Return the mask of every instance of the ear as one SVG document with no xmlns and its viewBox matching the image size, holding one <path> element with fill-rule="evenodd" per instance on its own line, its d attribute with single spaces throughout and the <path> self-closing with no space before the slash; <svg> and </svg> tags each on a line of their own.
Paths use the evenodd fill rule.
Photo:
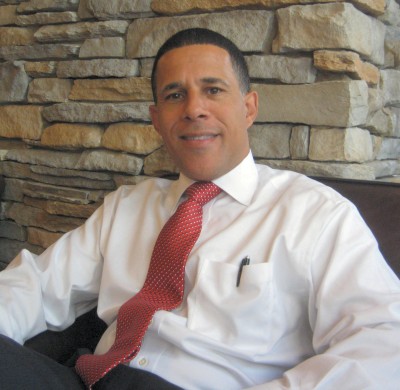
<svg viewBox="0 0 400 390">
<path fill-rule="evenodd" d="M 247 125 L 249 129 L 251 125 L 252 125 L 256 118 L 258 113 L 258 96 L 257 92 L 253 91 L 249 91 L 245 96 L 246 116 Z"/>
<path fill-rule="evenodd" d="M 152 122 L 155 129 L 158 133 L 160 133 L 159 128 L 158 111 L 157 105 L 150 105 L 149 107 L 149 111 Z"/>
</svg>

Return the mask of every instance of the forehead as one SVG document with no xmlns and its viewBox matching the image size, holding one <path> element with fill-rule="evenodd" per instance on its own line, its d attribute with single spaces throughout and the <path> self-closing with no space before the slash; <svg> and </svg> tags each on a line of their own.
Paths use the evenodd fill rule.
<svg viewBox="0 0 400 390">
<path fill-rule="evenodd" d="M 189 75 L 196 77 L 196 75 L 203 76 L 216 76 L 235 77 L 229 53 L 224 49 L 214 45 L 208 44 L 198 44 L 180 47 L 170 50 L 161 57 L 157 65 L 157 83 L 171 78 L 175 78 L 180 76 L 185 77 Z"/>
</svg>

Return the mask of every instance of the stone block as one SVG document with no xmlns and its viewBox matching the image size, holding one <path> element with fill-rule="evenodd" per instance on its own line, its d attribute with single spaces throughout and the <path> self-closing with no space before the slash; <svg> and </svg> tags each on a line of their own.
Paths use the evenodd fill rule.
<svg viewBox="0 0 400 390">
<path fill-rule="evenodd" d="M 277 10 L 278 28 L 278 34 L 273 44 L 273 51 L 277 53 L 307 51 L 311 51 L 319 49 L 345 49 L 354 51 L 378 65 L 384 65 L 384 46 L 385 28 L 384 24 L 376 19 L 366 15 L 355 8 L 351 3 L 327 3 L 329 4 L 301 5 L 288 7 Z"/>
<path fill-rule="evenodd" d="M 27 226 L 31 225 L 31 220 L 33 226 L 37 219 L 38 215 L 43 214 L 43 211 L 37 208 L 27 206 L 21 203 L 14 203 L 7 209 L 6 214 L 7 218 L 15 221 L 18 225 Z"/>
<path fill-rule="evenodd" d="M 291 129 L 291 125 L 253 125 L 249 130 L 249 135 L 250 145 L 252 152 L 255 157 L 266 158 L 288 158 L 290 154 L 289 147 Z"/>
<path fill-rule="evenodd" d="M 130 23 L 126 21 L 101 21 L 99 22 L 82 22 L 70 24 L 57 25 L 53 26 L 51 25 L 40 27 L 34 34 L 35 39 L 40 42 L 53 42 L 78 41 L 89 38 L 121 36 L 125 34 Z"/>
<path fill-rule="evenodd" d="M 398 107 L 391 107 L 391 109 L 390 110 L 393 116 L 394 120 L 394 125 L 393 136 L 396 137 L 400 138 L 400 108 Z"/>
<path fill-rule="evenodd" d="M 26 0 L 0 0 L 0 4 L 19 4 L 25 1 Z"/>
<path fill-rule="evenodd" d="M 89 7 L 89 1 L 91 0 L 80 0 L 79 5 L 78 11 L 78 15 L 81 20 L 89 19 L 93 19 L 93 15 L 94 16 Z"/>
<path fill-rule="evenodd" d="M 32 80 L 29 86 L 28 99 L 29 103 L 57 103 L 66 102 L 72 87 L 72 80 L 53 78 L 37 78 Z"/>
<path fill-rule="evenodd" d="M 381 87 L 383 91 L 384 95 L 384 99 L 385 105 L 392 105 L 400 107 L 400 70 L 392 69 L 385 69 L 381 71 Z"/>
<path fill-rule="evenodd" d="M 385 11 L 383 14 L 378 17 L 379 20 L 388 25 L 396 26 L 400 26 L 400 7 L 396 0 L 386 0 L 386 4 Z"/>
<path fill-rule="evenodd" d="M 3 161 L 1 166 L 2 170 L 2 174 L 6 176 L 6 177 L 19 178 L 30 178 L 32 174 L 28 164 L 22 164 L 10 161 Z"/>
<path fill-rule="evenodd" d="M 151 77 L 154 60 L 153 58 L 145 58 L 140 60 L 140 76 L 145 77 Z"/>
<path fill-rule="evenodd" d="M 0 246 L 2 249 L 0 252 L 0 270 L 5 268 L 12 259 L 18 255 L 21 250 L 26 249 L 33 253 L 38 254 L 44 250 L 42 248 L 32 245 L 28 244 L 27 242 L 23 242 L 15 240 L 5 239 L 0 239 Z"/>
<path fill-rule="evenodd" d="M 296 4 L 323 3 L 331 1 L 332 0 L 196 0 L 192 1 L 170 0 L 167 2 L 164 0 L 153 0 L 151 6 L 155 13 L 169 15 L 187 13 L 193 13 L 219 11 L 231 10 L 237 8 L 245 8 L 243 7 L 266 9 L 273 9 Z M 364 0 L 363 1 L 371 2 L 375 0 Z"/>
<path fill-rule="evenodd" d="M 106 181 L 101 177 L 101 180 L 96 179 L 96 176 L 101 176 L 101 172 L 99 174 L 88 172 L 75 172 L 71 170 L 54 169 L 54 168 L 39 166 L 31 166 L 10 161 L 4 161 L 2 164 L 2 171 L 5 176 L 15 178 L 33 180 L 42 183 L 60 186 L 101 190 L 111 190 L 115 189 L 114 181 L 112 179 L 111 175 L 103 174 L 108 177 Z M 60 175 L 56 175 L 56 173 L 60 173 Z"/>
<path fill-rule="evenodd" d="M 143 165 L 143 161 L 142 159 L 132 155 L 116 153 L 117 152 L 103 151 L 85 151 L 82 155 L 77 167 L 79 169 L 107 171 L 118 172 L 122 172 L 133 175 L 137 175 L 141 172 Z"/>
<path fill-rule="evenodd" d="M 24 182 L 23 191 L 25 195 L 34 198 L 45 199 L 78 204 L 87 204 L 98 201 L 104 197 L 105 191 L 100 191 L 72 188 L 68 188 L 63 186 L 59 186 L 29 181 Z"/>
<path fill-rule="evenodd" d="M 264 9 L 273 9 L 280 8 L 291 5 L 301 4 L 303 5 L 317 3 L 325 3 L 332 2 L 332 0 L 193 0 L 189 1 L 175 0 L 170 0 L 167 2 L 164 0 L 152 0 L 151 5 L 153 11 L 159 14 L 170 15 L 189 13 L 209 12 L 218 11 L 223 11 L 246 7 Z M 385 0 L 352 0 L 352 2 L 357 8 L 375 16 L 383 14 L 385 9 Z M 339 2 L 345 0 L 337 0 Z"/>
<path fill-rule="evenodd" d="M 0 221 L 0 237 L 5 238 L 7 238 L 20 241 L 26 241 L 27 236 L 26 229 L 20 226 L 19 225 L 12 221 Z"/>
<path fill-rule="evenodd" d="M 194 15 L 178 17 L 166 17 L 142 19 L 137 19 L 129 26 L 127 38 L 127 57 L 132 58 L 153 57 L 163 42 L 169 37 L 182 29 L 196 27 L 208 28 L 218 32 L 224 35 L 230 39 L 242 50 L 248 52 L 270 52 L 273 38 L 275 33 L 275 28 L 274 13 L 269 11 L 259 11 L 243 10 L 230 12 L 199 15 Z"/>
<path fill-rule="evenodd" d="M 0 127 L 0 136 L 8 138 L 17 138 L 38 140 L 41 136 L 43 128 L 43 122 L 41 114 L 42 112 L 42 107 L 38 106 L 18 105 L 6 105 L 4 106 L 0 106 L 0 123 L 2 124 Z"/>
<path fill-rule="evenodd" d="M 31 28 L 17 27 L 0 27 L 0 47 L 9 46 L 29 45 L 35 43 L 34 35 L 35 29 Z"/>
<path fill-rule="evenodd" d="M 14 220 L 18 225 L 42 228 L 52 232 L 56 232 L 65 233 L 82 225 L 85 220 L 81 218 L 75 218 L 51 215 L 40 209 L 19 203 L 14 203 L 9 209 L 7 214 L 8 218 Z"/>
<path fill-rule="evenodd" d="M 102 145 L 104 148 L 142 155 L 149 154 L 162 146 L 163 142 L 161 137 L 152 125 L 128 123 L 119 123 L 109 126 L 106 130 L 102 140 Z"/>
<path fill-rule="evenodd" d="M 45 210 L 48 214 L 55 215 L 61 215 L 65 216 L 86 218 L 90 217 L 93 213 L 102 203 L 101 201 L 95 203 L 83 204 L 76 204 L 58 201 L 54 201 L 42 199 L 38 199 L 26 197 L 24 200 L 24 204 Z"/>
<path fill-rule="evenodd" d="M 61 78 L 75 78 L 98 77 L 122 77 L 139 76 L 139 63 L 137 60 L 125 59 L 94 59 L 92 60 L 83 60 L 65 61 L 58 63 L 57 76 Z"/>
<path fill-rule="evenodd" d="M 84 148 L 96 148 L 101 146 L 101 141 L 103 134 L 103 130 L 100 126 L 75 124 L 59 123 L 48 127 L 44 129 L 41 139 L 41 144 L 52 147 L 75 148 L 79 149 Z"/>
<path fill-rule="evenodd" d="M 388 59 L 385 59 L 385 68 L 393 67 L 400 68 L 400 28 L 393 26 L 386 26 L 385 45 L 385 53 Z"/>
<path fill-rule="evenodd" d="M 7 207 L 6 207 L 8 203 L 4 202 L 0 202 L 0 220 L 4 220 L 6 219 L 5 215 L 5 211 Z"/>
<path fill-rule="evenodd" d="M 383 138 L 379 136 L 376 136 L 372 134 L 371 136 L 373 149 L 373 158 L 375 161 L 380 151 L 382 144 L 382 142 Z"/>
<path fill-rule="evenodd" d="M 12 62 L 0 63 L 0 102 L 22 102 L 26 99 L 26 95 L 29 83 L 29 78 L 24 69 L 23 62 Z"/>
<path fill-rule="evenodd" d="M 113 175 L 109 173 L 103 172 L 97 172 L 83 171 L 75 169 L 60 168 L 56 168 L 47 166 L 35 165 L 31 165 L 30 170 L 34 173 L 38 173 L 36 174 L 68 178 L 81 178 L 90 180 L 95 181 L 103 181 L 107 182 L 113 180 Z"/>
<path fill-rule="evenodd" d="M 26 60 L 47 60 L 48 58 L 65 59 L 77 56 L 80 48 L 80 44 L 37 44 L 26 46 L 18 46 L 0 47 L 0 58 L 7 60 L 25 59 Z"/>
<path fill-rule="evenodd" d="M 93 38 L 85 40 L 80 50 L 79 55 L 80 58 L 85 58 L 108 57 L 113 57 L 120 58 L 125 56 L 125 40 L 121 37 L 106 37 L 104 38 Z"/>
<path fill-rule="evenodd" d="M 115 0 L 111 1 L 107 0 L 80 0 L 79 12 L 80 18 L 116 19 L 118 18 L 131 19 L 153 15 L 150 5 L 151 5 L 151 0 Z"/>
<path fill-rule="evenodd" d="M 39 165 L 56 168 L 71 169 L 75 169 L 82 153 L 64 152 L 45 150 L 30 149 L 22 150 L 9 150 L 6 155 L 6 160 L 14 161 L 26 164 L 35 165 Z"/>
<path fill-rule="evenodd" d="M 149 177 L 140 175 L 138 176 L 129 176 L 116 174 L 115 176 L 114 174 L 114 180 L 116 184 L 117 187 L 120 187 L 122 185 L 135 185 L 140 183 L 141 182 L 149 179 Z"/>
<path fill-rule="evenodd" d="M 17 5 L 3 5 L 5 6 L 0 6 L 0 26 L 12 25 L 15 24 L 17 18 L 17 14 L 16 9 L 17 9 Z"/>
<path fill-rule="evenodd" d="M 310 128 L 307 126 L 293 126 L 290 139 L 290 157 L 297 160 L 300 159 L 307 159 L 309 150 Z"/>
<path fill-rule="evenodd" d="M 370 85 L 377 85 L 380 79 L 379 69 L 370 63 L 363 62 L 358 54 L 350 51 L 318 50 L 314 52 L 314 66 L 318 69 L 325 71 L 336 72 L 349 72 L 354 78 L 365 81 Z"/>
<path fill-rule="evenodd" d="M 167 151 L 165 147 L 162 147 L 149 155 L 145 158 L 144 163 L 144 173 L 149 176 L 169 176 L 180 173 L 175 163 Z"/>
<path fill-rule="evenodd" d="M 27 240 L 30 244 L 39 246 L 43 248 L 47 248 L 54 243 L 60 238 L 62 237 L 63 233 L 60 233 L 50 232 L 46 230 L 32 227 L 28 227 L 27 232 Z"/>
<path fill-rule="evenodd" d="M 49 11 L 73 11 L 78 9 L 79 0 L 30 0 L 27 2 L 22 2 L 18 7 L 17 11 L 22 14 L 25 13 L 31 13 Z"/>
<path fill-rule="evenodd" d="M 83 189 L 98 190 L 110 191 L 115 189 L 115 184 L 113 180 L 106 181 L 100 180 L 85 179 L 78 177 L 60 177 L 32 174 L 31 177 L 32 179 L 42 183 L 58 186 L 72 187 L 77 188 Z"/>
<path fill-rule="evenodd" d="M 16 19 L 16 24 L 20 26 L 40 25 L 53 24 L 51 25 L 75 22 L 79 20 L 78 16 L 76 12 L 64 11 L 66 12 L 42 12 L 33 14 L 25 15 L 18 15 Z"/>
<path fill-rule="evenodd" d="M 257 119 L 258 122 L 275 122 L 294 123 L 338 127 L 351 127 L 361 125 L 365 123 L 368 113 L 368 89 L 367 84 L 363 81 L 327 81 L 312 84 L 296 85 L 273 85 L 257 84 L 253 85 L 253 89 L 257 91 L 259 95 L 259 111 Z"/>
<path fill-rule="evenodd" d="M 352 3 L 359 9 L 369 14 L 376 16 L 382 15 L 384 13 L 386 5 L 386 0 L 352 0 Z"/>
<path fill-rule="evenodd" d="M 385 62 L 383 68 L 394 68 L 395 66 L 395 62 L 394 53 L 389 50 L 385 50 Z"/>
<path fill-rule="evenodd" d="M 369 88 L 368 93 L 368 99 L 369 113 L 371 113 L 380 110 L 384 107 L 385 103 L 384 94 L 383 90 L 379 88 Z"/>
<path fill-rule="evenodd" d="M 323 161 L 363 162 L 372 160 L 373 156 L 373 150 L 371 137 L 369 131 L 358 128 L 334 129 L 336 128 L 311 128 L 309 151 L 309 156 L 310 160 Z"/>
<path fill-rule="evenodd" d="M 398 159 L 400 155 L 400 139 L 390 138 L 383 138 L 381 147 L 377 156 L 377 160 Z"/>
<path fill-rule="evenodd" d="M 313 66 L 312 59 L 308 57 L 288 57 L 276 55 L 270 55 L 258 56 L 254 55 L 252 56 L 247 56 L 246 59 L 249 69 L 249 73 L 251 78 L 271 80 L 289 84 L 293 84 L 314 83 L 316 76 L 316 70 Z"/>
<path fill-rule="evenodd" d="M 9 178 L 5 178 L 5 186 L 4 191 L 2 195 L 2 200 L 11 201 L 22 202 L 24 197 L 23 190 L 24 180 Z"/>
<path fill-rule="evenodd" d="M 93 123 L 107 123 L 131 120 L 150 121 L 149 108 L 150 103 L 136 103 L 100 103 L 96 104 L 88 103 L 64 103 L 56 104 L 52 106 L 44 108 L 43 112 L 44 118 L 50 122 L 70 122 Z"/>
<path fill-rule="evenodd" d="M 152 101 L 152 93 L 150 79 L 139 77 L 130 77 L 132 78 L 106 79 L 93 79 L 75 80 L 72 90 L 69 96 L 70 101 L 71 100 L 119 102 L 130 101 Z"/>
<path fill-rule="evenodd" d="M 396 130 L 395 125 L 396 127 L 396 119 L 394 115 L 389 108 L 384 108 L 374 112 L 368 115 L 367 121 L 365 127 L 375 134 L 386 136 L 394 136 Z"/>
<path fill-rule="evenodd" d="M 391 179 L 396 182 L 396 175 L 398 180 L 398 176 L 400 173 L 400 165 L 398 160 L 386 160 L 376 161 L 378 160 L 367 163 L 368 167 L 373 171 L 376 179 L 381 178 L 385 178 L 385 181 L 391 181 L 388 177 L 395 176 Z"/>
<path fill-rule="evenodd" d="M 355 163 L 336 163 L 332 162 L 328 164 L 323 162 L 319 162 L 299 160 L 259 160 L 258 163 L 264 164 L 276 169 L 284 169 L 302 173 L 309 176 L 333 177 L 340 178 L 362 180 L 375 180 L 375 169 L 367 163 L 363 164 Z"/>
<path fill-rule="evenodd" d="M 45 61 L 41 62 L 24 62 L 24 67 L 25 71 L 29 76 L 38 78 L 40 77 L 44 77 L 55 76 L 56 72 L 56 62 L 54 61 Z"/>
</svg>

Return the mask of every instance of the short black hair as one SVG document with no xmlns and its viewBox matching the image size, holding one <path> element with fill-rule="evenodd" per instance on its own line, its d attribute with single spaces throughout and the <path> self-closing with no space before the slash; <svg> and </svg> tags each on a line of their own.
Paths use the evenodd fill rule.
<svg viewBox="0 0 400 390">
<path fill-rule="evenodd" d="M 227 51 L 230 57 L 233 69 L 236 73 L 241 91 L 245 94 L 250 91 L 250 79 L 247 65 L 243 55 L 239 49 L 231 40 L 216 32 L 208 29 L 200 28 L 192 28 L 180 31 L 172 36 L 161 46 L 156 55 L 152 70 L 151 79 L 151 83 L 154 102 L 157 102 L 156 80 L 157 66 L 160 59 L 163 55 L 172 50 L 178 48 L 191 45 L 211 44 L 219 47 Z"/>
</svg>

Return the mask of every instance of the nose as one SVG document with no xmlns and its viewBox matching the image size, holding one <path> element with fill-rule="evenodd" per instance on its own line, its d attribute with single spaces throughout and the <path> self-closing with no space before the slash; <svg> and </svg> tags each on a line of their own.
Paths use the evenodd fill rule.
<svg viewBox="0 0 400 390">
<path fill-rule="evenodd" d="M 188 120 L 192 120 L 203 119 L 207 117 L 206 102 L 204 101 L 204 97 L 200 94 L 196 92 L 191 92 L 187 94 L 185 103 L 184 112 L 184 119 Z"/>
</svg>

